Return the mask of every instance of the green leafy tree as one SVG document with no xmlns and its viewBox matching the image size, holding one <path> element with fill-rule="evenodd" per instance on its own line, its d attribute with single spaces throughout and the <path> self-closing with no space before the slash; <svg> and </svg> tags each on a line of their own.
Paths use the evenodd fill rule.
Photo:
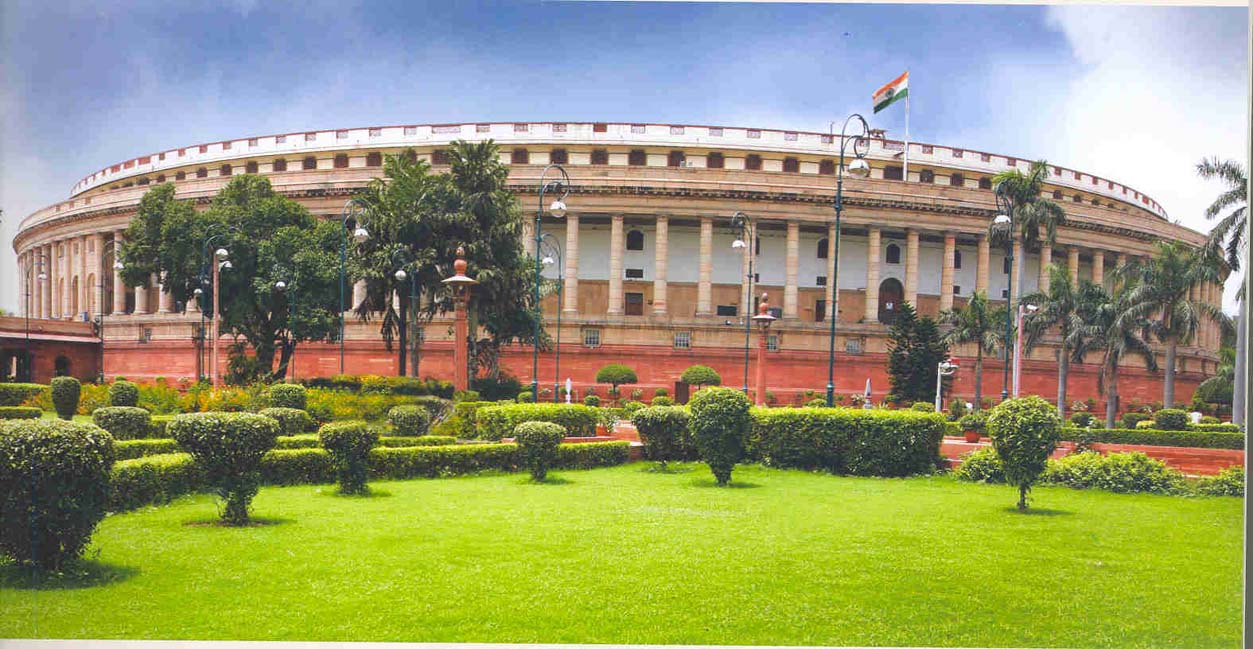
<svg viewBox="0 0 1253 649">
<path fill-rule="evenodd" d="M 1057 361 L 1058 372 L 1057 407 L 1060 416 L 1065 419 L 1067 403 L 1067 386 L 1070 364 L 1073 358 L 1077 345 L 1073 335 L 1082 325 L 1081 314 L 1096 304 L 1100 298 L 1100 294 L 1092 283 L 1087 281 L 1072 282 L 1068 269 L 1053 263 L 1049 268 L 1050 277 L 1047 291 L 1039 291 L 1023 296 L 1020 301 L 1025 304 L 1038 306 L 1038 310 L 1023 322 L 1024 348 L 1029 351 L 1042 341 L 1046 333 L 1056 329 L 1060 340 Z"/>
<path fill-rule="evenodd" d="M 721 377 L 713 368 L 703 365 L 691 365 L 682 372 L 680 379 L 683 382 L 697 387 L 697 389 L 704 386 L 717 386 L 721 385 Z"/>
<path fill-rule="evenodd" d="M 948 347 L 941 337 L 936 322 L 928 317 L 918 317 L 912 304 L 905 302 L 900 305 L 900 309 L 889 332 L 889 379 L 892 393 L 902 402 L 928 401 L 934 398 L 936 387 L 936 373 L 938 364 L 948 358 Z"/>
<path fill-rule="evenodd" d="M 1004 342 L 1005 309 L 992 309 L 985 293 L 980 291 L 973 294 L 966 305 L 942 312 L 940 316 L 940 324 L 950 327 L 943 337 L 943 342 L 949 345 L 975 343 L 975 409 L 980 409 L 982 400 L 983 353 L 994 353 Z"/>
<path fill-rule="evenodd" d="M 1105 428 L 1113 428 L 1118 410 L 1118 375 L 1122 360 L 1138 355 L 1150 371 L 1157 371 L 1156 357 L 1145 338 L 1149 324 L 1146 319 L 1134 315 L 1129 309 L 1128 287 L 1120 287 L 1112 294 L 1106 293 L 1102 287 L 1096 286 L 1092 302 L 1080 311 L 1081 325 L 1074 328 L 1070 336 L 1070 344 L 1074 347 L 1076 358 L 1083 358 L 1087 353 L 1094 352 L 1102 354 L 1101 367 L 1098 377 L 1098 390 L 1106 400 Z"/>
<path fill-rule="evenodd" d="M 1028 507 L 1027 496 L 1032 486 L 1044 472 L 1049 457 L 1061 439 L 1062 420 L 1053 406 L 1037 395 L 1007 400 L 993 408 L 988 417 L 986 424 L 993 446 L 1001 463 L 1006 481 L 1019 489 L 1018 509 L 1025 511 Z"/>
<path fill-rule="evenodd" d="M 1026 174 L 1016 168 L 996 175 L 993 183 L 1004 184 L 1004 191 L 1012 200 L 1014 207 L 1014 222 L 1018 229 L 1018 233 L 1008 233 L 1002 228 L 993 227 L 991 234 L 995 243 L 998 239 L 1002 244 L 1007 236 L 1017 236 L 1022 243 L 1024 253 L 1015 259 L 1011 304 L 1022 294 L 1023 263 L 1026 251 L 1037 250 L 1041 244 L 1052 245 L 1055 240 L 1057 227 L 1066 223 L 1065 211 L 1060 204 L 1044 196 L 1044 185 L 1049 175 L 1048 161 L 1040 160 L 1031 163 Z"/>
</svg>

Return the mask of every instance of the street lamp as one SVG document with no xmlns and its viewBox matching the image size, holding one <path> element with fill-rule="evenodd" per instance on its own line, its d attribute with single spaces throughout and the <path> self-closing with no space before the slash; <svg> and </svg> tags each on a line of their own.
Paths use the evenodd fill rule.
<svg viewBox="0 0 1253 649">
<path fill-rule="evenodd" d="M 418 275 L 417 262 L 413 258 L 412 253 L 406 248 L 399 248 L 392 253 L 392 263 L 399 266 L 393 275 L 395 280 L 402 285 L 407 279 L 411 283 L 408 298 L 401 292 L 401 307 L 399 315 L 400 345 L 399 356 L 399 376 L 407 376 L 406 365 L 409 337 L 408 313 L 418 297 L 417 288 Z"/>
<path fill-rule="evenodd" d="M 760 333 L 758 352 L 758 362 L 756 376 L 756 405 L 765 405 L 765 370 L 768 332 L 771 325 L 776 319 L 769 311 L 768 298 L 767 293 L 762 293 L 758 313 L 750 319 L 758 325 Z"/>
<path fill-rule="evenodd" d="M 534 221 L 536 262 L 535 269 L 534 302 L 535 313 L 533 346 L 532 389 L 532 401 L 538 403 L 538 356 L 542 315 L 540 292 L 542 265 L 540 248 L 542 244 L 541 221 L 546 209 L 554 218 L 563 219 L 567 210 L 564 200 L 568 197 L 570 184 L 569 176 L 560 164 L 549 164 L 541 173 L 538 192 L 538 206 Z M 550 192 L 558 193 L 559 197 L 546 207 L 544 195 Z M 560 174 L 560 179 L 544 181 L 552 169 Z M 559 303 L 558 314 L 562 310 Z"/>
<path fill-rule="evenodd" d="M 851 121 L 860 127 L 860 133 L 854 134 L 852 142 L 852 151 L 854 158 L 848 166 L 848 174 L 858 178 L 867 178 L 871 170 L 865 159 L 869 149 L 869 128 L 865 119 L 859 114 L 854 113 L 845 120 L 840 137 L 840 154 L 837 172 L 837 190 L 834 205 L 835 219 L 832 246 L 832 276 L 829 281 L 832 288 L 832 298 L 830 308 L 828 370 L 828 382 L 826 392 L 826 407 L 834 407 L 834 363 L 836 326 L 839 313 L 838 306 L 839 290 L 838 279 L 842 205 L 842 183 L 845 166 L 844 162 L 848 141 L 848 127 Z"/>
<path fill-rule="evenodd" d="M 213 312 L 212 331 L 211 381 L 214 391 L 219 387 L 219 349 L 220 327 L 220 271 L 232 269 L 228 250 L 224 248 L 219 248 L 214 252 L 212 267 Z"/>
<path fill-rule="evenodd" d="M 752 312 L 751 299 L 752 293 L 755 234 L 751 218 L 741 211 L 737 211 L 731 218 L 731 230 L 736 233 L 736 238 L 732 243 L 732 249 L 742 249 L 747 257 L 747 267 L 745 295 L 749 296 L 744 306 L 745 335 L 743 381 L 742 391 L 748 395 L 749 351 L 751 336 L 751 324 L 754 317 L 749 316 Z"/>
<path fill-rule="evenodd" d="M 1008 268 L 1007 281 L 1007 310 L 1005 340 L 1005 353 L 1003 371 L 1003 388 L 1001 393 L 1002 401 L 1006 400 L 1009 395 L 1010 353 L 1009 349 L 1012 332 L 1012 324 L 1009 315 L 1013 307 L 1013 300 L 1019 297 L 1013 293 L 1013 272 L 1014 266 L 1013 241 L 1015 233 L 1014 226 L 1015 211 L 1013 199 L 1008 193 L 1005 181 L 1001 181 L 995 188 L 995 199 L 998 212 L 993 221 L 993 226 L 1007 228 L 1006 245 L 1006 256 Z"/>
<path fill-rule="evenodd" d="M 342 212 L 342 231 L 343 235 L 341 242 L 339 276 L 339 325 L 339 371 L 342 375 L 345 370 L 344 353 L 345 322 L 344 320 L 345 304 L 347 246 L 350 235 L 354 242 L 359 244 L 369 239 L 369 231 L 364 227 L 365 219 L 365 212 L 364 208 L 357 199 L 353 198 L 346 202 Z"/>
<path fill-rule="evenodd" d="M 1013 386 L 1013 395 L 1016 399 L 1019 395 L 1021 354 L 1022 342 L 1022 324 L 1024 317 L 1034 313 L 1038 310 L 1038 306 L 1031 304 L 1020 304 L 1017 309 L 1016 322 L 1016 337 L 1014 351 Z"/>
<path fill-rule="evenodd" d="M 560 246 L 555 236 L 550 233 L 545 233 L 541 240 L 540 252 L 542 266 L 555 265 L 558 273 L 557 288 L 557 312 L 555 354 L 554 387 L 553 392 L 554 403 L 559 403 L 560 357 L 561 320 L 563 283 L 564 268 Z"/>
<path fill-rule="evenodd" d="M 296 337 L 294 329 L 298 291 L 298 286 L 293 273 L 289 273 L 284 265 L 275 268 L 277 276 L 287 277 L 291 280 L 278 279 L 274 284 L 274 289 L 280 293 L 285 293 L 288 299 L 287 322 L 288 335 L 291 352 L 289 356 L 287 369 L 290 379 L 295 380 L 295 357 Z"/>
<path fill-rule="evenodd" d="M 210 251 L 223 244 L 231 234 L 240 235 L 240 230 L 233 226 L 220 223 L 214 223 L 209 226 L 205 233 L 205 238 L 202 242 L 201 261 L 201 266 L 196 289 L 192 292 L 198 304 L 201 315 L 201 325 L 197 351 L 198 381 L 203 381 L 205 377 L 203 372 L 205 349 L 204 343 L 207 338 L 207 326 L 205 322 L 210 315 L 206 310 L 203 298 L 206 291 L 212 288 L 210 277 L 213 273 L 210 269 L 211 258 Z M 216 323 L 217 311 L 215 307 L 211 315 Z M 216 290 L 214 290 L 214 304 L 216 305 Z M 215 269 L 218 264 L 214 263 Z"/>
<path fill-rule="evenodd" d="M 941 406 L 942 400 L 943 377 L 951 376 L 960 368 L 957 359 L 949 358 L 937 364 L 937 381 L 935 401 L 935 411 L 939 412 L 943 411 Z"/>
<path fill-rule="evenodd" d="M 111 268 L 116 271 L 122 270 L 124 266 L 121 260 L 117 258 L 118 239 L 111 239 L 102 246 L 100 253 L 100 259 L 102 267 L 98 273 L 99 295 L 98 307 L 99 311 L 99 333 L 100 337 L 98 371 L 98 383 L 103 383 L 106 375 L 105 368 L 105 356 L 104 352 L 105 342 L 105 285 L 103 263 L 110 248 L 114 253 L 114 261 Z"/>
<path fill-rule="evenodd" d="M 22 377 L 14 377 L 21 381 L 31 382 L 32 378 L 33 363 L 30 348 L 30 330 L 31 292 L 33 284 L 31 280 L 33 274 L 38 267 L 38 271 L 34 276 L 39 283 L 46 281 L 48 276 L 44 269 L 44 262 L 48 255 L 40 251 L 35 251 L 35 267 L 27 268 L 25 275 L 25 333 L 24 352 Z"/>
</svg>

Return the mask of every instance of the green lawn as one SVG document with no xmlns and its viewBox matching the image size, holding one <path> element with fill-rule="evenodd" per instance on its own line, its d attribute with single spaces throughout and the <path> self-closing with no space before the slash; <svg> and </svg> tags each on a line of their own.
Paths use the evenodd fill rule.
<svg viewBox="0 0 1253 649">
<path fill-rule="evenodd" d="M 558 472 L 555 484 L 529 485 L 520 474 L 376 483 L 377 497 L 334 497 L 329 487 L 266 488 L 256 497 L 255 514 L 271 524 L 241 530 L 196 524 L 216 517 L 215 501 L 205 495 L 106 519 L 95 536 L 92 579 L 35 590 L 24 586 L 12 566 L 0 567 L 0 637 L 286 640 L 1009 646 L 1240 646 L 1242 501 L 1234 498 L 1192 499 L 1037 488 L 1034 515 L 1014 513 L 1015 492 L 1010 487 L 963 484 L 946 477 L 899 480 L 849 478 L 751 467 L 737 468 L 732 489 L 715 488 L 706 469 L 690 465 L 675 473 L 658 474 L 636 464 L 610 469 Z"/>
</svg>

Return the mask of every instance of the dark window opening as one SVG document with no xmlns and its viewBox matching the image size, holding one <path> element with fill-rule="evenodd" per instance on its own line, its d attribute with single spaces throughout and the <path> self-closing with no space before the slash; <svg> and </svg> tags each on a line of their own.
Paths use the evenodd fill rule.
<svg viewBox="0 0 1253 649">
<path fill-rule="evenodd" d="M 949 184 L 956 187 L 964 187 L 964 178 L 963 174 L 958 173 L 954 173 L 950 175 Z"/>
<path fill-rule="evenodd" d="M 716 316 L 738 316 L 738 305 L 718 305 L 716 308 Z"/>
<path fill-rule="evenodd" d="M 596 149 L 591 152 L 590 164 L 595 165 L 607 165 L 609 156 L 607 150 L 603 149 Z"/>
<path fill-rule="evenodd" d="M 553 149 L 550 153 L 550 163 L 555 164 L 568 164 L 568 153 L 566 149 Z"/>
<path fill-rule="evenodd" d="M 835 175 L 835 162 L 832 160 L 822 160 L 819 164 L 819 175 Z"/>
<path fill-rule="evenodd" d="M 625 315 L 632 316 L 643 316 L 644 297 L 644 293 L 637 293 L 629 292 L 625 294 Z"/>
<path fill-rule="evenodd" d="M 175 180 L 177 181 L 181 181 L 185 180 L 186 176 L 185 172 L 183 171 L 178 171 L 175 175 Z"/>
<path fill-rule="evenodd" d="M 988 190 L 992 189 L 992 185 L 990 177 L 981 177 L 979 181 L 979 188 L 982 189 Z"/>
<path fill-rule="evenodd" d="M 891 264 L 899 264 L 901 255 L 900 247 L 895 244 L 889 244 L 886 249 L 886 263 Z"/>
<path fill-rule="evenodd" d="M 207 168 L 201 167 L 196 170 L 196 178 L 207 178 Z"/>
<path fill-rule="evenodd" d="M 678 150 L 674 151 L 670 151 L 667 160 L 667 165 L 670 167 L 679 167 L 683 166 L 686 159 L 685 152 Z"/>
<path fill-rule="evenodd" d="M 962 269 L 962 254 L 960 250 L 954 250 L 954 269 Z"/>
<path fill-rule="evenodd" d="M 799 161 L 797 158 L 789 157 L 783 160 L 782 171 L 789 173 L 795 173 L 799 172 Z"/>
<path fill-rule="evenodd" d="M 595 123 L 593 126 L 593 133 L 603 133 L 607 132 L 607 124 L 603 123 Z"/>
<path fill-rule="evenodd" d="M 817 244 L 817 259 L 828 259 L 829 238 L 821 238 Z"/>
<path fill-rule="evenodd" d="M 707 167 L 715 169 L 723 169 L 725 166 L 724 154 L 717 152 L 710 152 L 707 157 Z"/>
<path fill-rule="evenodd" d="M 642 280 L 644 277 L 644 270 L 641 268 L 626 268 L 625 271 L 625 279 L 637 279 Z"/>
<path fill-rule="evenodd" d="M 438 150 L 438 149 L 431 152 L 431 161 L 432 165 L 449 165 L 449 155 L 447 150 Z"/>
<path fill-rule="evenodd" d="M 287 171 L 287 161 L 284 159 L 277 159 L 273 161 L 273 171 L 278 172 L 283 172 Z"/>
<path fill-rule="evenodd" d="M 340 169 L 343 168 L 348 168 L 349 164 L 349 159 L 348 155 L 344 154 L 338 154 L 334 157 L 333 164 L 334 168 Z"/>
<path fill-rule="evenodd" d="M 1075 203 L 1081 203 L 1082 199 L 1081 195 L 1077 194 L 1072 197 L 1072 201 Z"/>
<path fill-rule="evenodd" d="M 903 170 L 902 166 L 894 165 L 889 165 L 884 168 L 884 179 L 889 180 L 896 180 L 898 181 L 903 180 Z"/>
<path fill-rule="evenodd" d="M 379 167 L 382 163 L 382 155 L 378 152 L 372 152 L 367 154 L 366 161 L 366 167 Z"/>
<path fill-rule="evenodd" d="M 646 166 L 646 154 L 644 150 L 638 149 L 634 149 L 629 152 L 628 159 L 628 165 L 633 166 Z"/>
<path fill-rule="evenodd" d="M 929 184 L 934 183 L 934 171 L 928 169 L 924 169 L 920 171 L 920 182 Z"/>
<path fill-rule="evenodd" d="M 644 233 L 638 230 L 630 230 L 626 236 L 626 249 L 630 251 L 642 251 L 644 248 Z"/>
<path fill-rule="evenodd" d="M 304 158 L 302 164 L 303 170 L 315 170 L 317 167 L 317 161 L 316 157 L 310 156 Z"/>
<path fill-rule="evenodd" d="M 258 163 L 254 161 L 248 161 L 245 166 L 245 173 L 250 174 L 254 174 L 258 173 Z"/>
<path fill-rule="evenodd" d="M 760 155 L 754 154 L 749 154 L 746 158 L 745 166 L 747 170 L 762 170 L 762 159 Z"/>
<path fill-rule="evenodd" d="M 814 314 L 814 322 L 822 322 L 825 320 L 826 304 L 826 299 L 818 299 L 815 301 Z"/>
<path fill-rule="evenodd" d="M 1006 256 L 1003 260 L 1002 268 L 1003 267 L 1002 274 L 1010 274 L 1010 259 Z"/>
<path fill-rule="evenodd" d="M 512 150 L 510 160 L 512 164 L 529 164 L 529 153 L 528 149 L 518 148 Z"/>
</svg>

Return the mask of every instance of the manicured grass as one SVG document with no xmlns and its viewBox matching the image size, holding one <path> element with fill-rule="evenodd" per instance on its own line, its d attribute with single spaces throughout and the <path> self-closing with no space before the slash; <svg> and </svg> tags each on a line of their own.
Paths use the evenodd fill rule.
<svg viewBox="0 0 1253 649">
<path fill-rule="evenodd" d="M 76 414 L 73 417 L 73 421 L 87 423 L 93 423 L 93 416 L 89 414 L 84 415 Z M 54 411 L 42 411 L 42 418 L 47 419 L 57 419 L 59 415 Z"/>
<path fill-rule="evenodd" d="M 736 469 L 732 489 L 715 488 L 706 468 L 689 464 L 664 475 L 635 464 L 611 469 L 558 472 L 553 484 L 530 484 L 518 474 L 376 483 L 374 498 L 344 498 L 327 487 L 264 488 L 255 501 L 255 515 L 272 523 L 242 530 L 197 524 L 217 516 L 213 498 L 198 496 L 104 520 L 95 538 L 91 577 L 34 589 L 24 586 L 12 566 L 0 567 L 0 637 L 295 640 L 1008 646 L 1240 646 L 1242 502 L 1234 498 L 1192 499 L 1039 488 L 1030 516 L 1011 510 L 1017 495 L 1010 487 L 956 483 L 952 478 L 864 479 L 747 467 Z"/>
</svg>

